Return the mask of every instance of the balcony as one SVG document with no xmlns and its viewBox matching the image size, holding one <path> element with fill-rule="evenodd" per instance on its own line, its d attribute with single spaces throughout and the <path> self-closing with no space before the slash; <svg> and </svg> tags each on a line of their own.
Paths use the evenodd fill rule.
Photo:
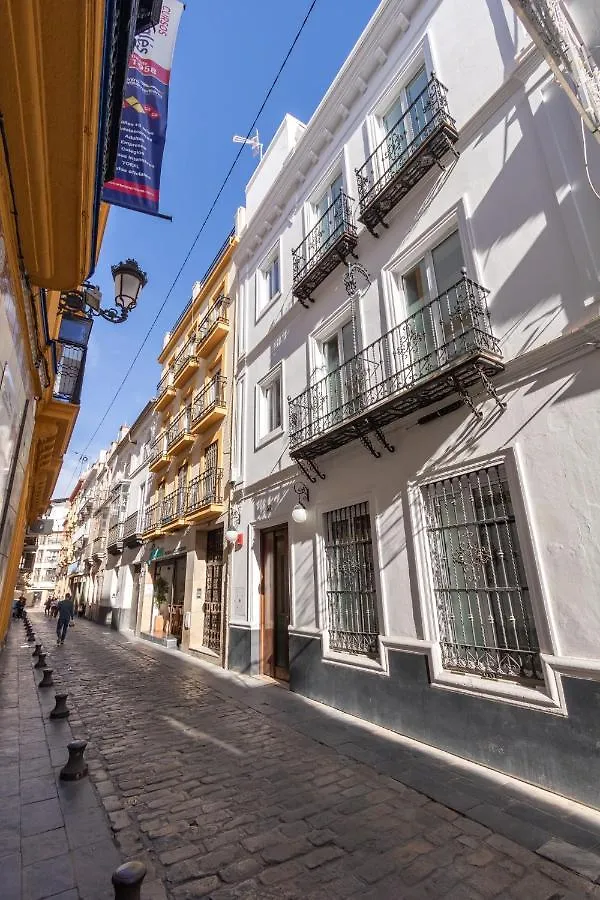
<svg viewBox="0 0 600 900">
<path fill-rule="evenodd" d="M 196 339 L 193 335 L 185 344 L 181 351 L 177 355 L 173 363 L 173 384 L 175 388 L 181 388 L 199 368 L 199 361 L 196 352 Z"/>
<path fill-rule="evenodd" d="M 219 297 L 208 310 L 198 327 L 196 338 L 197 342 L 197 354 L 205 359 L 212 351 L 229 333 L 229 323 L 227 306 L 228 302 L 224 297 Z"/>
<path fill-rule="evenodd" d="M 390 130 L 362 167 L 356 170 L 360 208 L 359 220 L 374 234 L 377 224 L 385 224 L 385 216 L 453 146 L 458 138 L 454 119 L 449 115 L 446 94 L 447 90 L 433 75 L 427 86 L 408 108 L 397 123 Z"/>
<path fill-rule="evenodd" d="M 166 437 L 164 433 L 161 433 L 151 446 L 148 461 L 148 467 L 150 472 L 159 472 L 168 466 L 172 458 L 168 455 L 165 441 Z"/>
<path fill-rule="evenodd" d="M 86 348 L 76 345 L 62 342 L 56 344 L 56 373 L 53 390 L 54 399 L 73 404 L 79 405 L 85 365 Z"/>
<path fill-rule="evenodd" d="M 186 509 L 186 522 L 194 523 L 215 518 L 222 514 L 224 509 L 222 488 L 223 482 L 223 470 L 219 468 L 209 470 L 192 479 L 187 488 Z"/>
<path fill-rule="evenodd" d="M 292 251 L 293 263 L 293 295 L 307 308 L 306 300 L 313 300 L 312 293 L 331 272 L 350 254 L 354 256 L 354 250 L 358 242 L 357 232 L 352 213 L 353 200 L 341 191 L 333 202 L 299 246 Z"/>
<path fill-rule="evenodd" d="M 130 548 L 135 547 L 142 543 L 142 524 L 139 511 L 135 511 L 126 518 L 123 527 L 123 542 L 124 546 Z"/>
<path fill-rule="evenodd" d="M 168 532 L 185 526 L 186 499 L 186 488 L 182 487 L 175 490 L 166 495 L 162 503 L 161 510 L 161 530 Z"/>
<path fill-rule="evenodd" d="M 161 503 L 154 503 L 146 509 L 144 517 L 143 534 L 146 540 L 156 534 L 160 533 L 160 521 Z"/>
<path fill-rule="evenodd" d="M 107 535 L 105 534 L 99 536 L 94 539 L 92 547 L 92 557 L 99 559 L 105 556 L 107 545 Z"/>
<path fill-rule="evenodd" d="M 177 393 L 173 383 L 173 372 L 170 368 L 162 377 L 157 386 L 156 392 L 155 409 L 159 411 L 166 409 L 172 401 Z"/>
<path fill-rule="evenodd" d="M 473 402 L 465 390 L 479 380 L 488 385 L 488 378 L 503 369 L 498 341 L 492 333 L 487 305 L 487 290 L 463 275 L 460 280 L 446 292 L 423 306 L 420 310 L 311 386 L 289 403 L 290 455 L 296 459 L 312 460 L 358 438 L 371 450 L 368 433 L 374 432 L 382 444 L 387 445 L 380 429 L 416 411 L 451 396 L 472 406 Z"/>
<path fill-rule="evenodd" d="M 109 554 L 116 555 L 122 552 L 124 544 L 123 543 L 123 522 L 118 522 L 111 524 L 108 534 L 107 549 Z"/>
<path fill-rule="evenodd" d="M 192 432 L 196 434 L 223 420 L 227 412 L 225 394 L 227 379 L 223 376 L 217 375 L 200 391 L 195 395 L 192 406 L 191 427 Z"/>
<path fill-rule="evenodd" d="M 172 455 L 176 455 L 189 447 L 194 441 L 194 436 L 191 432 L 191 409 L 185 406 L 178 414 L 169 425 L 166 436 L 166 440 L 167 452 Z"/>
</svg>

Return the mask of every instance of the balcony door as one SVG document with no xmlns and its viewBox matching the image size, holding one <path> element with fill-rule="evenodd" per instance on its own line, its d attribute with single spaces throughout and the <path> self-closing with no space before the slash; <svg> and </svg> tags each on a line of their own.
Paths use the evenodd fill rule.
<svg viewBox="0 0 600 900">
<path fill-rule="evenodd" d="M 218 452 L 218 442 L 216 441 L 206 447 L 204 454 L 204 470 L 205 476 L 203 490 L 203 502 L 208 503 L 215 502 L 216 498 L 217 474 Z"/>
<path fill-rule="evenodd" d="M 323 396 L 318 398 L 319 405 L 325 407 L 329 427 L 346 418 L 348 414 L 352 414 L 352 402 L 358 394 L 358 387 L 355 369 L 351 362 L 355 356 L 354 325 L 350 319 L 338 331 L 321 344 L 322 367 L 325 374 Z M 320 408 L 316 413 L 320 418 L 322 413 Z"/>
<path fill-rule="evenodd" d="M 454 318 L 458 309 L 459 295 L 455 287 L 463 278 L 464 260 L 458 230 L 428 252 L 401 277 L 405 303 L 406 321 L 400 326 L 395 351 L 398 367 L 402 372 L 405 382 L 409 385 L 439 368 L 464 349 L 464 335 L 454 333 Z"/>
<path fill-rule="evenodd" d="M 382 123 L 385 134 L 387 157 L 387 169 L 393 172 L 402 167 L 407 157 L 415 151 L 426 135 L 426 124 L 430 117 L 429 106 L 429 98 L 427 90 L 428 78 L 425 67 L 422 67 L 403 89 L 394 103 L 384 116 Z"/>
<path fill-rule="evenodd" d="M 180 467 L 178 471 L 177 488 L 177 517 L 180 518 L 185 515 L 186 491 L 187 485 L 188 465 L 186 463 Z"/>
<path fill-rule="evenodd" d="M 343 210 L 341 198 L 343 187 L 343 178 L 341 174 L 332 181 L 319 199 L 314 205 L 314 213 L 316 222 L 313 246 L 308 248 L 309 257 L 312 258 L 328 243 L 331 238 L 343 224 Z"/>
</svg>

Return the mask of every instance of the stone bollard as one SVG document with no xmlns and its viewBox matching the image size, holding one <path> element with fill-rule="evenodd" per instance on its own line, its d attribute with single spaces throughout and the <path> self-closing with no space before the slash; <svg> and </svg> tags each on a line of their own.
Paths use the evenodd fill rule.
<svg viewBox="0 0 600 900">
<path fill-rule="evenodd" d="M 40 643 L 35 643 L 35 648 L 32 654 L 32 657 L 36 657 L 40 655 L 39 654 L 42 648 L 42 644 Z"/>
<path fill-rule="evenodd" d="M 50 713 L 50 718 L 53 719 L 67 718 L 69 716 L 70 712 L 66 705 L 67 693 L 55 693 L 55 706 Z"/>
<path fill-rule="evenodd" d="M 29 643 L 33 643 L 36 641 L 36 637 L 34 632 L 32 631 L 28 633 L 28 635 L 27 639 Z"/>
<path fill-rule="evenodd" d="M 34 669 L 43 669 L 46 665 L 46 658 L 47 654 L 44 651 L 40 650 L 37 661 L 34 665 Z"/>
<path fill-rule="evenodd" d="M 88 742 L 84 740 L 74 740 L 67 745 L 69 754 L 69 758 L 67 762 L 60 772 L 60 780 L 75 781 L 87 776 L 88 772 L 88 766 L 83 755 Z"/>
<path fill-rule="evenodd" d="M 54 683 L 52 678 L 53 670 L 49 668 L 43 668 L 43 676 L 41 680 L 38 685 L 39 688 L 47 688 L 53 686 Z"/>
<path fill-rule="evenodd" d="M 146 874 L 146 866 L 140 861 L 133 860 L 125 863 L 115 870 L 112 876 L 112 883 L 114 887 L 115 895 L 115 900 L 141 900 L 141 886 Z"/>
</svg>

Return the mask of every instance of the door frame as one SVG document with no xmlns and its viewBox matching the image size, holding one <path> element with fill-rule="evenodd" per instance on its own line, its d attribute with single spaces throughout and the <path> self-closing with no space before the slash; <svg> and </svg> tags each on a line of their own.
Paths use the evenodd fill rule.
<svg viewBox="0 0 600 900">
<path fill-rule="evenodd" d="M 288 523 L 284 522 L 267 528 L 260 529 L 260 623 L 259 646 L 259 674 L 274 678 L 283 681 L 289 681 L 289 654 L 288 658 L 288 668 L 284 671 L 277 668 L 274 661 L 276 649 L 275 625 L 269 629 L 265 628 L 266 616 L 266 606 L 267 600 L 264 588 L 265 570 L 265 538 L 267 534 L 274 534 L 278 532 L 285 532 L 286 540 L 287 556 L 288 628 L 290 620 L 289 612 L 291 608 L 290 566 L 289 562 L 290 548 Z M 273 596 L 271 614 L 274 623 L 276 610 L 275 603 L 275 596 Z"/>
</svg>

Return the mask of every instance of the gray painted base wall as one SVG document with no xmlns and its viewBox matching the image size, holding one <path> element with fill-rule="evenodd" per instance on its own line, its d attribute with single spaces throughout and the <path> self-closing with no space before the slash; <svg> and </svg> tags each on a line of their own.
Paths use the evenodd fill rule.
<svg viewBox="0 0 600 900">
<path fill-rule="evenodd" d="M 259 630 L 234 626 L 229 626 L 228 669 L 250 675 L 259 674 Z"/>
<path fill-rule="evenodd" d="M 399 733 L 600 809 L 600 753 L 600 683 L 565 676 L 563 682 L 568 712 L 567 718 L 545 712 L 432 687 L 429 681 L 427 657 L 417 654 L 389 650 L 390 677 L 344 666 L 329 665 L 322 660 L 320 640 L 290 634 L 290 688 L 305 696 Z"/>
</svg>

